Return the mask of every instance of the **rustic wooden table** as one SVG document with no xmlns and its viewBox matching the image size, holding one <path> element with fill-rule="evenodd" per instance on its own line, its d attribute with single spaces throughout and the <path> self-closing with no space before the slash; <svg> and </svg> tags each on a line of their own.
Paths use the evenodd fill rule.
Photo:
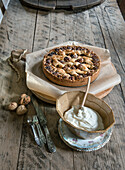
<svg viewBox="0 0 125 170">
<path fill-rule="evenodd" d="M 26 8 L 22 6 L 18 0 L 11 0 L 8 9 L 0 26 L 0 85 L 1 89 L 0 98 L 0 106 L 1 104 L 0 113 L 0 170 L 11 170 L 18 169 L 22 170 L 40 169 L 69 170 L 73 169 L 78 170 L 84 169 L 89 170 L 94 169 L 103 170 L 107 169 L 114 170 L 118 170 L 125 169 L 125 125 L 124 121 L 125 117 L 125 78 L 124 80 L 125 72 L 125 24 L 119 9 L 115 0 L 107 0 L 101 5 L 85 11 L 77 13 L 58 11 L 60 12 L 45 12 Z M 26 122 L 27 116 L 18 116 L 13 112 L 11 113 L 3 109 L 3 105 L 13 100 L 17 100 L 21 93 L 29 93 L 25 82 L 24 63 L 22 62 L 18 64 L 21 74 L 21 80 L 18 84 L 16 81 L 17 77 L 15 73 L 8 64 L 7 59 L 13 49 L 19 49 L 26 48 L 30 51 L 35 51 L 64 42 L 69 40 L 73 40 L 106 48 L 110 50 L 112 58 L 112 61 L 122 78 L 122 82 L 113 89 L 104 99 L 113 109 L 116 121 L 110 142 L 103 148 L 97 151 L 91 152 L 78 152 L 66 146 L 60 138 L 57 129 L 59 117 L 56 111 L 55 106 L 41 101 L 42 107 L 48 121 L 48 126 L 53 140 L 57 148 L 57 152 L 52 154 L 48 152 L 46 147 L 41 148 L 36 145 L 31 130 Z M 35 112 L 32 107 L 31 110 L 33 115 Z"/>
</svg>

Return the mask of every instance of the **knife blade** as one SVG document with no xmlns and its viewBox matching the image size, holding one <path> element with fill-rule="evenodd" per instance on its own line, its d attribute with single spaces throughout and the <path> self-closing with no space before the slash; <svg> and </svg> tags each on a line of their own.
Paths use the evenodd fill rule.
<svg viewBox="0 0 125 170">
<path fill-rule="evenodd" d="M 41 108 L 40 108 L 38 103 L 35 97 L 33 95 L 32 98 L 32 102 L 34 106 L 37 113 L 38 119 L 39 117 L 40 125 L 42 126 L 45 133 L 47 145 L 50 152 L 53 153 L 51 152 L 56 152 L 56 148 L 55 145 L 52 140 L 47 126 L 47 121 L 45 116 Z"/>
</svg>

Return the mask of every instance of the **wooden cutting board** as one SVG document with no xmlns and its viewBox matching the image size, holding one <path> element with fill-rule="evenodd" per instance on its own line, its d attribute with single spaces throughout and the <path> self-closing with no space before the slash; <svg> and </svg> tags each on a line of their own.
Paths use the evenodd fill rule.
<svg viewBox="0 0 125 170">
<path fill-rule="evenodd" d="M 55 104 L 56 104 L 56 100 L 55 99 L 51 97 L 37 92 L 33 91 L 32 91 L 39 99 L 48 103 Z M 110 88 L 106 90 L 96 94 L 95 96 L 101 99 L 102 98 L 109 94 L 113 88 L 112 86 L 111 88 Z"/>
<path fill-rule="evenodd" d="M 61 9 L 74 10 L 87 9 L 99 4 L 101 4 L 101 3 L 105 1 L 103 0 L 20 0 L 23 5 L 33 8 L 35 8 L 43 10 L 52 10 Z"/>
</svg>

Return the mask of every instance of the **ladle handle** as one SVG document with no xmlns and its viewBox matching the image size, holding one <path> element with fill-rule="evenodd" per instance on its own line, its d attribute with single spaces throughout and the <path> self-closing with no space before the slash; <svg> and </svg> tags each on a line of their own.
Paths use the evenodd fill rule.
<svg viewBox="0 0 125 170">
<path fill-rule="evenodd" d="M 83 101 L 81 105 L 82 106 L 84 106 L 88 92 L 90 87 L 91 77 L 89 75 L 88 80 L 88 82 L 86 91 L 84 96 Z"/>
</svg>

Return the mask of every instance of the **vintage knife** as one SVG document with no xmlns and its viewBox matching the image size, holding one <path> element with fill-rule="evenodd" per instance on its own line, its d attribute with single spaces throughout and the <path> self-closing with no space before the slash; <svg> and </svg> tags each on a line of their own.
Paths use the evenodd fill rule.
<svg viewBox="0 0 125 170">
<path fill-rule="evenodd" d="M 44 130 L 46 138 L 47 145 L 50 152 L 56 152 L 56 148 L 52 140 L 49 132 L 47 126 L 47 121 L 44 114 L 42 110 L 39 106 L 37 101 L 33 95 L 32 97 L 32 102 L 34 106 L 37 113 L 37 115 L 39 119 L 40 123 Z"/>
</svg>

